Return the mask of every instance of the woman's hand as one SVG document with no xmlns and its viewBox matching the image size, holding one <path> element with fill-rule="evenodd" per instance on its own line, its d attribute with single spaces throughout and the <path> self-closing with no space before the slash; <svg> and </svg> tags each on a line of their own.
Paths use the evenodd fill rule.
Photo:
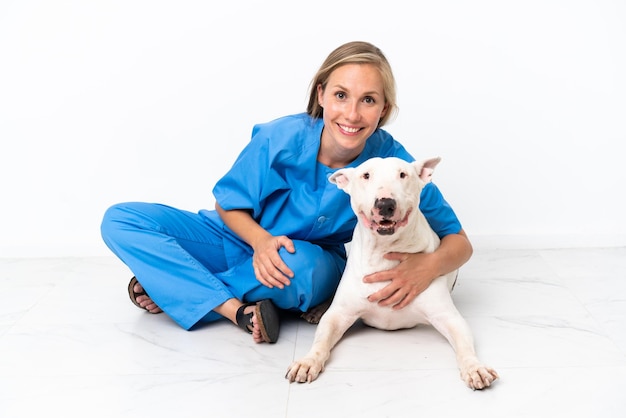
<svg viewBox="0 0 626 418">
<path fill-rule="evenodd" d="M 293 278 L 294 274 L 290 268 L 283 261 L 279 254 L 279 250 L 284 247 L 289 253 L 295 253 L 295 247 L 292 240 L 285 236 L 273 236 L 258 224 L 252 217 L 249 211 L 245 210 L 224 210 L 220 205 L 216 203 L 216 210 L 223 221 L 232 231 L 252 247 L 254 252 L 252 261 L 255 274 L 258 281 L 269 288 L 277 287 L 281 289 L 290 284 L 290 278 Z"/>
<path fill-rule="evenodd" d="M 422 292 L 426 289 L 435 278 L 459 268 L 468 261 L 474 251 L 465 233 L 462 229 L 458 234 L 451 234 L 442 238 L 440 245 L 434 253 L 389 253 L 384 257 L 391 260 L 397 260 L 401 262 L 394 268 L 365 276 L 363 280 L 365 283 L 390 282 L 387 286 L 372 294 L 367 299 L 371 302 L 376 302 L 383 306 L 391 306 L 395 309 L 401 309 L 408 305 Z"/>
<path fill-rule="evenodd" d="M 288 252 L 293 253 L 296 251 L 292 240 L 285 236 L 273 236 L 268 234 L 262 237 L 255 242 L 253 246 L 254 253 L 253 258 L 253 266 L 256 278 L 264 285 L 270 288 L 277 287 L 282 289 L 286 286 L 290 285 L 290 278 L 293 278 L 294 274 L 290 268 L 286 265 L 278 253 L 283 246 Z"/>
<path fill-rule="evenodd" d="M 439 276 L 437 266 L 436 260 L 432 253 L 418 253 L 414 254 L 404 253 L 390 253 L 385 255 L 385 259 L 396 260 L 400 262 L 397 266 L 391 269 L 371 274 L 363 278 L 364 283 L 391 282 L 386 286 L 368 297 L 369 302 L 377 302 L 382 306 L 391 306 L 395 309 L 402 309 L 414 300 L 420 293 L 426 289 L 435 278 Z"/>
</svg>

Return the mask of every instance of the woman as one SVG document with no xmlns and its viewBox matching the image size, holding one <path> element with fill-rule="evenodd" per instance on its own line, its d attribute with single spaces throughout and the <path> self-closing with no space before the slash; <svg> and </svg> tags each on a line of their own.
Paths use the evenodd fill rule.
<svg viewBox="0 0 626 418">
<path fill-rule="evenodd" d="M 395 156 L 412 162 L 413 157 L 382 128 L 396 110 L 395 80 L 390 66 L 381 50 L 368 42 L 350 42 L 339 47 L 328 56 L 313 79 L 306 113 L 283 117 L 254 127 L 251 140 L 225 175 L 214 187 L 216 210 L 204 210 L 194 213 L 158 204 L 133 202 L 114 205 L 106 211 L 102 224 L 102 235 L 106 244 L 135 274 L 128 286 L 132 302 L 151 313 L 164 312 L 182 327 L 188 329 L 199 323 L 226 318 L 252 334 L 254 342 L 276 342 L 279 334 L 279 309 L 304 312 L 332 297 L 345 266 L 346 255 L 344 244 L 350 240 L 357 219 L 350 208 L 348 195 L 326 180 L 336 169 L 357 165 L 369 158 Z M 433 254 L 388 254 L 389 258 L 400 260 L 398 267 L 363 278 L 368 282 L 389 281 L 388 285 L 369 297 L 370 301 L 401 309 L 425 289 L 434 278 L 460 267 L 471 257 L 472 247 L 457 218 L 432 182 L 422 192 L 420 208 L 441 240 L 441 245 Z"/>
</svg>

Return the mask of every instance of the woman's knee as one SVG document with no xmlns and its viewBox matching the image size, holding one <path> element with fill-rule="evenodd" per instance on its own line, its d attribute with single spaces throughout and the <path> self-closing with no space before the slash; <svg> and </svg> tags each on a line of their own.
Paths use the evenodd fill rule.
<svg viewBox="0 0 626 418">
<path fill-rule="evenodd" d="M 129 204 L 122 203 L 111 205 L 105 212 L 101 224 L 101 232 L 103 236 L 107 236 L 113 231 L 119 228 L 120 223 L 122 222 L 125 217 L 126 208 Z"/>
<path fill-rule="evenodd" d="M 293 241 L 296 248 L 295 253 L 290 253 L 283 249 L 280 254 L 287 265 L 294 271 L 295 275 L 291 285 L 298 295 L 301 307 L 307 308 L 318 304 L 332 296 L 340 280 L 344 265 L 340 259 L 333 253 L 325 250 L 319 246 L 308 242 L 300 241 Z"/>
<path fill-rule="evenodd" d="M 295 253 L 288 252 L 284 247 L 279 250 L 279 254 L 284 262 L 289 266 L 292 271 L 297 272 L 305 272 L 309 271 L 323 254 L 323 250 L 318 246 L 305 241 L 300 241 L 294 240 Z"/>
<path fill-rule="evenodd" d="M 115 204 L 111 206 L 105 211 L 101 224 L 101 234 L 106 243 L 117 240 L 126 232 L 139 229 L 141 224 L 145 221 L 143 214 L 147 212 L 149 204 L 140 202 L 128 202 Z"/>
</svg>

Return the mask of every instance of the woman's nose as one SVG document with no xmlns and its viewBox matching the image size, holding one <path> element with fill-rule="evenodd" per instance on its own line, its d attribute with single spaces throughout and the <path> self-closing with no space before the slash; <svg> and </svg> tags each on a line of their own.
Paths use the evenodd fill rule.
<svg viewBox="0 0 626 418">
<path fill-rule="evenodd" d="M 353 121 L 359 120 L 360 117 L 359 104 L 358 102 L 349 102 L 347 106 L 346 113 L 347 119 Z"/>
</svg>

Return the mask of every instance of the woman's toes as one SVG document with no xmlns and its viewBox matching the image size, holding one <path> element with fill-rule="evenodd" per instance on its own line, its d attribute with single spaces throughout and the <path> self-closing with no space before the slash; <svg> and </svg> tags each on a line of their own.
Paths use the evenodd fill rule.
<svg viewBox="0 0 626 418">
<path fill-rule="evenodd" d="M 146 309 L 148 312 L 153 313 L 159 313 L 163 311 L 153 302 L 151 298 L 145 295 L 141 295 L 136 298 L 136 300 L 142 308 Z"/>
<path fill-rule="evenodd" d="M 143 288 L 139 282 L 136 282 L 133 288 L 133 291 L 138 294 L 139 293 L 143 293 L 144 289 Z"/>
<path fill-rule="evenodd" d="M 255 343 L 260 343 L 265 342 L 265 341 L 261 333 L 256 316 L 257 315 L 253 315 L 252 319 L 253 327 L 253 331 L 252 336 Z"/>
<path fill-rule="evenodd" d="M 252 321 L 252 326 L 251 328 L 253 341 L 256 343 L 260 343 L 264 342 L 258 323 L 255 312 L 256 306 L 251 304 L 250 306 L 246 307 L 244 311 L 245 314 L 253 314 L 251 321 Z"/>
</svg>

